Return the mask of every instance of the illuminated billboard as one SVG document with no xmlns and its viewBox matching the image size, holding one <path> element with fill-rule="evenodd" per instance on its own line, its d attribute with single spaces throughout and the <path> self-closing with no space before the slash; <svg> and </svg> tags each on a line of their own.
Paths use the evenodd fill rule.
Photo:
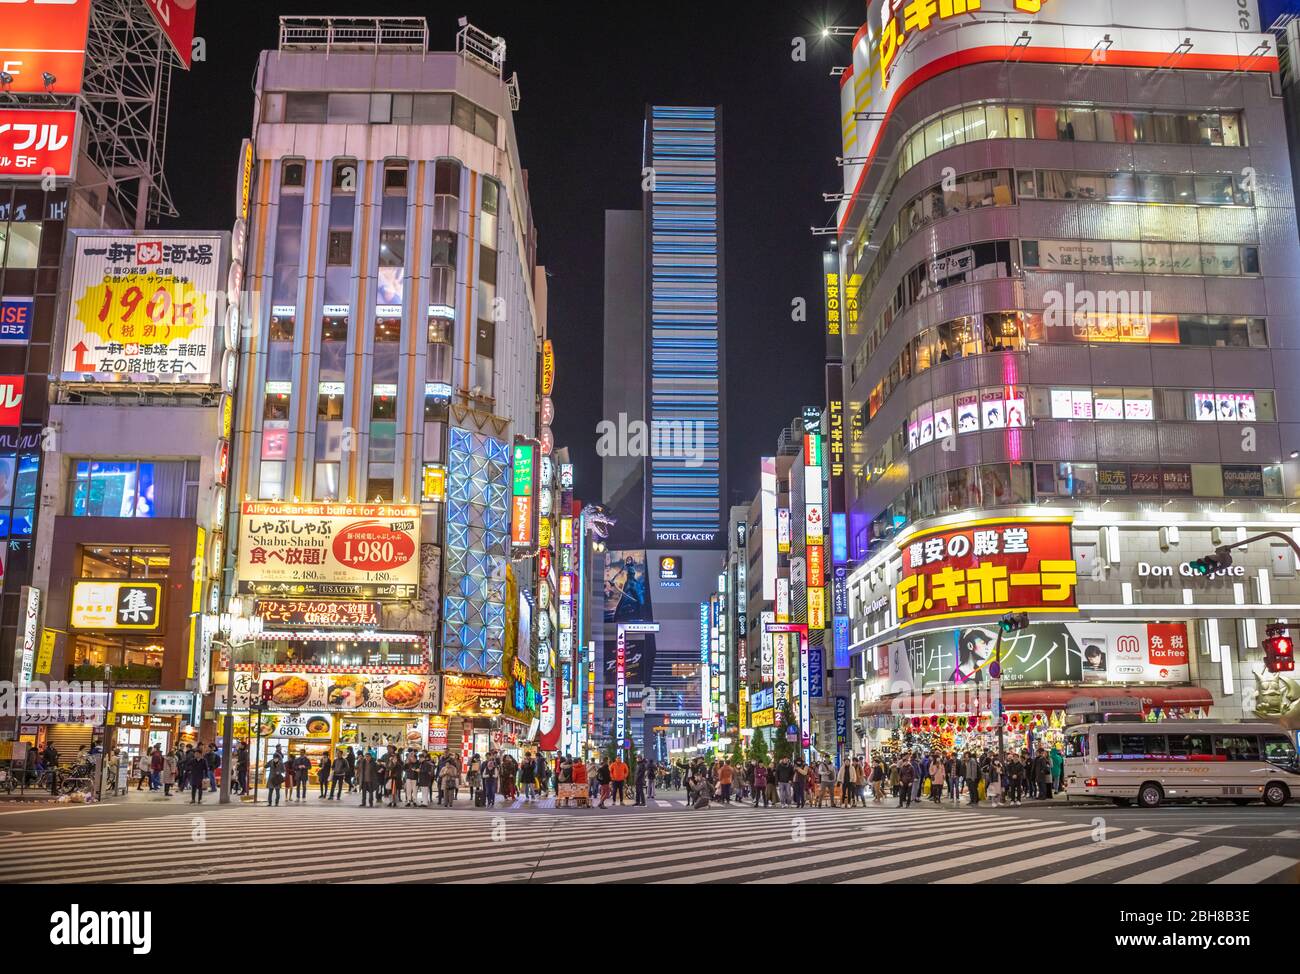
<svg viewBox="0 0 1300 974">
<path fill-rule="evenodd" d="M 11 80 L 6 83 L 5 91 L 16 94 L 47 93 L 54 95 L 75 95 L 81 92 L 91 4 L 91 0 L 1 0 L 0 5 L 0 68 Z"/>
</svg>

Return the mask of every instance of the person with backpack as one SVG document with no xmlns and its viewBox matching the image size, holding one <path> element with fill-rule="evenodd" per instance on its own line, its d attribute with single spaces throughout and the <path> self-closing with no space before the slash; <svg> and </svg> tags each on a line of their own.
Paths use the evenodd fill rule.
<svg viewBox="0 0 1300 974">
<path fill-rule="evenodd" d="M 332 780 L 329 795 L 330 800 L 340 800 L 344 784 L 348 782 L 350 790 L 350 769 L 346 757 L 340 752 L 336 752 L 332 769 Z"/>
</svg>

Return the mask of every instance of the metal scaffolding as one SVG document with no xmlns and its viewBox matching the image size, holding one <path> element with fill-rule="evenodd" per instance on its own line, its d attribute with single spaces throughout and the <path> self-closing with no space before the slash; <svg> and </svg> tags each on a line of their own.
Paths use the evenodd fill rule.
<svg viewBox="0 0 1300 974">
<path fill-rule="evenodd" d="M 143 0 L 95 0 L 91 7 L 85 74 L 81 102 L 86 154 L 105 176 L 111 201 L 139 229 L 162 218 L 178 216 L 163 173 L 171 74 L 176 55 Z"/>
</svg>

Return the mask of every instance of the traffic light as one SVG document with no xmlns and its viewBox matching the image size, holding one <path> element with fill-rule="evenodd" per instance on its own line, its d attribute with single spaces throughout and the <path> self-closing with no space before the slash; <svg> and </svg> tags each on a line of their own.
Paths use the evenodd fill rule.
<svg viewBox="0 0 1300 974">
<path fill-rule="evenodd" d="M 1263 643 L 1265 668 L 1269 672 L 1273 673 L 1292 672 L 1295 666 L 1293 641 L 1284 629 L 1271 627 Z"/>
<path fill-rule="evenodd" d="M 272 697 L 274 686 L 274 679 L 265 679 L 261 681 L 261 696 L 263 703 L 269 702 Z"/>
<path fill-rule="evenodd" d="M 1023 612 L 1018 613 L 1008 613 L 1001 617 L 998 624 L 1003 634 L 1010 634 L 1025 629 L 1029 624 L 1028 614 Z"/>
<path fill-rule="evenodd" d="M 1208 576 L 1232 566 L 1233 562 L 1230 548 L 1226 546 L 1219 546 L 1213 553 L 1190 562 L 1189 566 L 1194 575 Z"/>
</svg>

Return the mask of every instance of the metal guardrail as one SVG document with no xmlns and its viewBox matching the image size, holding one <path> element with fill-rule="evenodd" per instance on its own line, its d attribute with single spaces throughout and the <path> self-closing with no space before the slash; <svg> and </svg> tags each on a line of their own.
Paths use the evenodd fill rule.
<svg viewBox="0 0 1300 974">
<path fill-rule="evenodd" d="M 423 17 L 379 17 L 281 16 L 280 22 L 279 50 L 346 51 L 365 51 L 399 50 L 424 52 L 428 51 L 428 25 Z"/>
</svg>

